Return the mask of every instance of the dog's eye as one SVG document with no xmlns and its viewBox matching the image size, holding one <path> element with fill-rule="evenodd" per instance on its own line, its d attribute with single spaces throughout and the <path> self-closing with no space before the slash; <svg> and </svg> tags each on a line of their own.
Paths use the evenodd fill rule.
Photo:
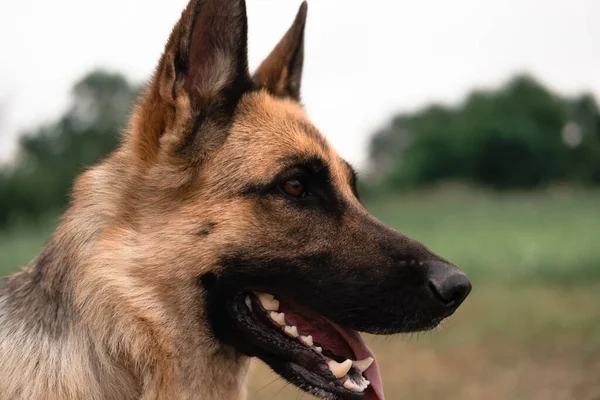
<svg viewBox="0 0 600 400">
<path fill-rule="evenodd" d="M 283 184 L 282 189 L 288 196 L 297 198 L 301 198 L 307 196 L 306 186 L 303 182 L 297 179 L 290 179 Z"/>
</svg>

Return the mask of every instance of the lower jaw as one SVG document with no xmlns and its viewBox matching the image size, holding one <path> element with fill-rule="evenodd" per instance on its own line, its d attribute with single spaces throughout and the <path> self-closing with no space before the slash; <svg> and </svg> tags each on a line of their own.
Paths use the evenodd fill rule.
<svg viewBox="0 0 600 400">
<path fill-rule="evenodd" d="M 307 392 L 320 398 L 346 400 L 377 399 L 377 397 L 372 397 L 374 394 L 369 387 L 363 392 L 348 392 L 342 387 L 336 387 L 333 382 L 307 369 L 299 364 L 289 361 L 282 363 L 280 361 L 272 362 L 268 359 L 261 359 L 268 364 L 271 368 L 284 378 L 299 388 Z"/>
<path fill-rule="evenodd" d="M 297 355 L 312 351 L 298 344 L 292 348 L 280 348 L 267 338 L 261 337 L 264 330 L 248 328 L 254 323 L 252 316 L 247 310 L 242 292 L 215 287 L 214 282 L 207 284 L 203 281 L 209 293 L 208 302 L 208 313 L 216 335 L 224 341 L 246 355 L 258 357 L 271 366 L 274 371 L 298 387 L 317 396 L 332 399 L 351 399 L 380 400 L 384 398 L 380 377 L 377 390 L 370 386 L 363 392 L 354 392 L 347 390 L 334 376 L 327 376 L 327 369 L 324 363 L 319 364 L 314 361 L 308 363 L 298 359 Z M 433 319 L 427 323 L 420 323 L 399 329 L 397 327 L 390 331 L 380 330 L 378 334 L 392 334 L 404 332 L 413 332 L 434 329 L 447 315 Z M 280 338 L 290 341 L 290 337 L 279 331 Z M 375 379 L 367 378 L 372 381 Z"/>
<path fill-rule="evenodd" d="M 264 314 L 261 308 L 258 313 L 256 309 L 262 306 L 255 297 L 250 304 L 246 298 L 242 301 L 238 300 L 234 302 L 233 313 L 237 319 L 237 330 L 243 335 L 245 344 L 241 349 L 249 355 L 258 357 L 271 366 L 273 370 L 298 387 L 314 395 L 325 398 L 351 400 L 366 399 L 381 399 L 370 386 L 366 386 L 367 379 L 353 366 L 351 370 L 352 374 L 347 371 L 339 378 L 334 376 L 327 362 L 328 358 L 322 354 L 317 354 L 314 346 L 308 346 L 293 335 L 287 333 Z M 376 380 L 381 386 L 378 371 L 374 365 L 377 376 Z M 354 384 L 354 390 L 349 389 Z"/>
</svg>

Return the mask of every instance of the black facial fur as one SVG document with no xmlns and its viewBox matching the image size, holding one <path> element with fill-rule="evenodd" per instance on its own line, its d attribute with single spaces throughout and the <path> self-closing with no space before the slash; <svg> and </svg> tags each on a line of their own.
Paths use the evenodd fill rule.
<svg viewBox="0 0 600 400">
<path fill-rule="evenodd" d="M 256 259 L 231 259 L 223 262 L 226 272 L 217 279 L 221 282 L 227 282 L 220 287 L 229 293 L 223 297 L 230 297 L 240 292 L 253 290 L 261 291 L 288 298 L 310 309 L 343 326 L 361 331 L 379 334 L 388 334 L 430 329 L 450 314 L 430 294 L 427 288 L 426 270 L 418 265 L 391 265 L 383 269 L 372 268 L 368 265 L 356 265 L 352 267 L 337 265 L 336 257 L 323 254 L 304 258 L 264 260 Z"/>
<path fill-rule="evenodd" d="M 371 216 L 361 207 L 347 201 L 333 184 L 328 166 L 318 157 L 294 157 L 279 161 L 284 166 L 268 182 L 250 184 L 239 194 L 255 202 L 255 217 L 264 227 L 264 232 L 255 232 L 247 243 L 233 243 L 223 253 L 217 273 L 203 276 L 200 281 L 206 295 L 208 317 L 216 337 L 246 354 L 259 357 L 290 382 L 316 395 L 339 399 L 360 399 L 362 394 L 343 388 L 336 379 L 323 380 L 328 372 L 322 358 L 306 347 L 292 341 L 278 328 L 274 330 L 271 321 L 260 321 L 265 315 L 250 315 L 243 301 L 245 295 L 254 291 L 267 293 L 307 308 L 343 327 L 376 334 L 389 334 L 433 329 L 443 319 L 453 313 L 457 306 L 447 306 L 431 288 L 430 271 L 440 265 L 447 265 L 449 269 L 455 268 L 419 243 L 393 230 Z M 293 199 L 281 190 L 281 184 L 290 179 L 305 179 L 311 195 Z M 356 174 L 348 167 L 348 184 L 352 184 Z"/>
<path fill-rule="evenodd" d="M 303 158 L 291 158 L 282 163 L 285 165 L 279 173 L 268 183 L 263 183 L 251 184 L 241 191 L 243 195 L 270 196 L 274 195 L 283 196 L 280 187 L 286 180 L 297 179 L 306 184 L 309 195 L 300 199 L 290 199 L 292 203 L 299 207 L 315 210 L 321 209 L 330 215 L 338 217 L 343 213 L 345 207 L 345 203 L 335 190 L 332 183 L 331 173 L 328 166 L 318 157 L 313 157 Z"/>
</svg>

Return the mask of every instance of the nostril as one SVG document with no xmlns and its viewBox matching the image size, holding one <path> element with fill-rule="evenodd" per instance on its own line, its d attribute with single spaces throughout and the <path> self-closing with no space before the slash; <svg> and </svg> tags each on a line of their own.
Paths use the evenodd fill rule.
<svg viewBox="0 0 600 400">
<path fill-rule="evenodd" d="M 430 290 L 434 296 L 435 297 L 440 301 L 443 303 L 446 303 L 446 299 L 444 299 L 438 290 L 437 286 L 436 285 L 433 281 L 429 281 L 428 284 Z"/>
<path fill-rule="evenodd" d="M 467 277 L 461 273 L 453 274 L 441 280 L 430 279 L 428 283 L 429 288 L 434 296 L 447 307 L 458 307 L 467 296 L 471 290 L 471 285 Z"/>
</svg>

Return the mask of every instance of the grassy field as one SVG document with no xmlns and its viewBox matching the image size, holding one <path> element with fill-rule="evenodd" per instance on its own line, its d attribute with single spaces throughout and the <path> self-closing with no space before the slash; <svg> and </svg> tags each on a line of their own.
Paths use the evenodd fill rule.
<svg viewBox="0 0 600 400">
<path fill-rule="evenodd" d="M 439 329 L 433 332 L 388 338 L 368 337 L 382 367 L 387 399 L 456 399 L 599 400 L 600 393 L 600 193 L 556 189 L 533 193 L 494 195 L 478 191 L 446 188 L 369 201 L 369 208 L 376 216 L 400 230 L 422 241 L 435 251 L 454 262 L 468 273 L 474 284 L 474 291 L 458 312 Z M 6 273 L 31 259 L 47 238 L 53 221 L 37 227 L 22 226 L 0 234 L 0 273 Z M 282 382 L 257 361 L 249 392 L 249 399 L 285 399 L 301 397 L 300 392 Z"/>
</svg>

